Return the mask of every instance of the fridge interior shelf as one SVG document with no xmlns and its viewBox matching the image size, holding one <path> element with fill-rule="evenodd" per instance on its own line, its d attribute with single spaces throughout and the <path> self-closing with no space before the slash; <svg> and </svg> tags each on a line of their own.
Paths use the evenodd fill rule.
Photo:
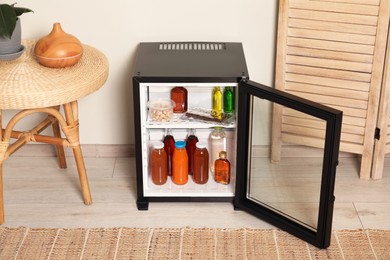
<svg viewBox="0 0 390 260">
<path fill-rule="evenodd" d="M 152 197 L 234 197 L 234 180 L 227 185 L 220 184 L 215 182 L 210 174 L 208 182 L 205 184 L 198 184 L 194 183 L 190 175 L 188 181 L 185 185 L 177 185 L 172 182 L 170 177 L 168 177 L 168 181 L 163 185 L 157 185 L 153 184 L 151 180 L 145 183 L 147 187 L 144 187 L 144 195 Z"/>
<path fill-rule="evenodd" d="M 183 114 L 174 113 L 172 118 L 171 121 L 166 122 L 162 122 L 154 121 L 147 119 L 145 127 L 148 128 L 196 128 L 200 129 L 207 128 L 212 128 L 216 126 L 221 126 L 225 128 L 235 128 L 236 126 L 236 121 L 234 117 L 233 119 L 228 122 L 230 123 L 219 122 L 215 122 L 203 120 L 195 119 L 191 118 L 191 119 L 185 117 L 185 115 Z"/>
<path fill-rule="evenodd" d="M 155 141 L 161 141 L 164 136 L 165 130 L 158 128 L 148 130 L 143 136 L 144 144 L 142 148 L 143 160 L 143 179 L 145 180 L 143 183 L 144 196 L 151 197 L 229 197 L 233 197 L 235 188 L 235 171 L 236 163 L 234 159 L 236 156 L 235 133 L 236 133 L 234 128 L 225 129 L 225 132 L 227 144 L 228 158 L 231 164 L 231 175 L 230 184 L 226 185 L 215 182 L 211 171 L 209 171 L 209 178 L 207 184 L 197 184 L 193 182 L 191 174 L 186 185 L 177 185 L 173 183 L 171 177 L 168 177 L 167 183 L 163 185 L 154 185 L 151 179 L 149 159 L 151 144 Z M 206 147 L 209 152 L 210 148 L 208 141 L 211 130 L 204 128 L 198 129 L 196 132 L 199 141 L 206 142 Z M 172 130 L 176 140 L 184 140 L 189 132 L 183 128 L 179 129 L 177 128 Z"/>
</svg>

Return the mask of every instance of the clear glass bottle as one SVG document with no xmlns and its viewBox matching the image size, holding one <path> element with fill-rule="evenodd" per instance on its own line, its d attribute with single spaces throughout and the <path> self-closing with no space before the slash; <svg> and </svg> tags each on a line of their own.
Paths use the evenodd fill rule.
<svg viewBox="0 0 390 260">
<path fill-rule="evenodd" d="M 152 182 L 157 185 L 162 185 L 166 183 L 168 176 L 167 159 L 167 155 L 164 149 L 164 144 L 161 142 L 155 142 L 152 149 L 150 154 L 150 158 L 151 174 Z"/>
<path fill-rule="evenodd" d="M 182 87 L 174 87 L 171 91 L 171 98 L 175 103 L 173 110 L 174 113 L 183 113 L 187 111 L 188 107 L 188 93 L 186 88 Z"/>
<path fill-rule="evenodd" d="M 193 179 L 195 183 L 199 184 L 203 184 L 207 183 L 209 176 L 209 154 L 205 142 L 199 142 L 197 143 L 196 144 L 196 148 L 194 154 L 194 162 Z"/>
<path fill-rule="evenodd" d="M 172 174 L 172 157 L 174 152 L 175 146 L 175 140 L 173 136 L 172 137 L 172 133 L 171 129 L 166 129 L 166 131 L 163 142 L 164 144 L 164 148 L 166 152 L 167 156 L 167 167 L 168 175 L 171 176 Z"/>
<path fill-rule="evenodd" d="M 176 141 L 175 144 L 175 148 L 172 159 L 172 180 L 175 184 L 179 185 L 183 185 L 187 183 L 188 181 L 188 158 L 187 153 L 185 147 L 185 142 L 183 141 Z"/>
<path fill-rule="evenodd" d="M 195 134 L 195 129 L 190 128 L 192 129 L 189 130 L 189 134 L 186 140 L 186 149 L 188 157 L 188 171 L 190 175 L 193 173 L 194 161 L 194 154 L 196 147 L 196 143 L 199 141 L 196 135 Z"/>
<path fill-rule="evenodd" d="M 227 114 L 231 114 L 233 111 L 234 103 L 234 99 L 232 87 L 226 87 L 224 88 L 223 97 L 223 112 Z"/>
<path fill-rule="evenodd" d="M 212 97 L 212 115 L 213 117 L 218 119 L 222 119 L 222 93 L 220 87 L 215 87 L 213 88 Z"/>
<path fill-rule="evenodd" d="M 226 185 L 230 183 L 230 163 L 227 159 L 227 156 L 226 151 L 221 151 L 219 154 L 219 160 L 218 158 L 215 162 L 215 170 L 214 179 L 217 183 L 224 184 Z"/>
<path fill-rule="evenodd" d="M 213 131 L 211 132 L 210 137 L 210 169 L 213 174 L 214 172 L 214 166 L 215 162 L 219 157 L 219 153 L 222 151 L 226 151 L 227 149 L 226 139 L 226 135 L 222 128 L 223 127 L 215 127 Z"/>
</svg>

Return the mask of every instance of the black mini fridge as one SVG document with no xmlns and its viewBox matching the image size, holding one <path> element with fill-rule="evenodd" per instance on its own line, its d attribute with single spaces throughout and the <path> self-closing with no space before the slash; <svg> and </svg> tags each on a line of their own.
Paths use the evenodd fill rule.
<svg viewBox="0 0 390 260">
<path fill-rule="evenodd" d="M 139 210 L 147 210 L 149 202 L 204 201 L 232 201 L 235 210 L 244 210 L 320 248 L 329 247 L 330 240 L 334 201 L 334 189 L 336 168 L 338 161 L 342 112 L 331 108 L 249 80 L 242 43 L 218 42 L 146 42 L 139 44 L 133 76 L 134 117 L 135 133 L 137 192 L 137 206 Z M 202 185 L 194 183 L 190 175 L 186 185 L 175 185 L 169 176 L 165 185 L 156 185 L 151 181 L 149 159 L 152 143 L 158 141 L 162 141 L 168 128 L 176 140 L 185 140 L 190 129 L 194 129 L 199 140 L 210 146 L 209 135 L 216 126 L 222 128 L 226 135 L 227 157 L 231 165 L 231 177 L 229 185 L 225 185 L 215 182 L 211 171 L 207 183 Z M 172 118 L 166 122 L 155 121 L 149 118 L 148 101 L 170 98 L 171 89 L 178 86 L 183 87 L 188 91 L 187 113 L 173 113 Z M 227 86 L 234 89 L 234 109 L 228 120 L 223 121 L 185 115 L 190 111 L 210 111 L 212 107 L 212 91 L 216 85 L 223 91 Z M 272 124 L 279 121 L 283 129 L 289 129 L 289 133 L 306 133 L 307 139 L 293 134 L 280 143 L 280 159 L 271 158 L 272 141 L 280 136 L 272 136 Z M 277 119 L 273 116 L 275 109 L 281 109 L 286 116 Z M 306 144 L 315 140 L 316 148 Z"/>
</svg>

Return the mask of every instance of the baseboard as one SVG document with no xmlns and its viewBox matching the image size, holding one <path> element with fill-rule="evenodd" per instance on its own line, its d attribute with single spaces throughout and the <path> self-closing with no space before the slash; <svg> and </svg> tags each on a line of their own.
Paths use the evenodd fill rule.
<svg viewBox="0 0 390 260">
<path fill-rule="evenodd" d="M 83 144 L 81 145 L 84 158 L 85 157 L 136 157 L 135 145 L 131 144 Z M 36 156 L 37 157 L 46 157 L 57 156 L 53 145 L 43 144 L 27 144 L 13 154 L 13 156 L 26 157 Z M 309 147 L 289 145 L 291 146 L 285 146 L 282 151 L 282 157 L 322 157 L 322 151 L 318 149 Z M 270 146 L 253 146 L 253 157 L 269 157 L 270 151 Z M 340 157 L 356 157 L 355 154 L 340 152 Z M 71 148 L 65 148 L 65 156 L 73 156 Z"/>
<path fill-rule="evenodd" d="M 321 149 L 306 146 L 290 145 L 284 145 L 282 149 L 282 153 L 281 156 L 286 158 L 287 157 L 323 157 L 323 150 Z M 269 157 L 271 152 L 270 151 L 271 147 L 267 145 L 257 145 L 252 147 L 252 156 L 255 157 Z M 350 153 L 340 152 L 339 155 L 340 158 L 345 157 L 355 157 L 358 155 Z"/>
<path fill-rule="evenodd" d="M 86 157 L 135 157 L 135 146 L 130 144 L 83 144 L 81 145 L 83 156 Z M 34 156 L 39 157 L 49 157 L 56 156 L 55 149 L 53 145 L 43 144 L 26 144 L 11 156 L 30 157 Z M 70 148 L 65 148 L 65 156 L 73 156 L 72 149 Z"/>
</svg>

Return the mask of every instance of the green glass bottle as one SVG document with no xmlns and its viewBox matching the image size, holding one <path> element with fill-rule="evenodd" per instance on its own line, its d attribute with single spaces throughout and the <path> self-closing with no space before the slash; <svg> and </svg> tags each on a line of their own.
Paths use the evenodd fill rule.
<svg viewBox="0 0 390 260">
<path fill-rule="evenodd" d="M 222 119 L 222 93 L 220 89 L 220 87 L 214 87 L 212 94 L 212 115 L 213 117 L 218 119 Z"/>
<path fill-rule="evenodd" d="M 231 114 L 233 111 L 234 104 L 233 91 L 231 87 L 225 87 L 223 94 L 223 109 L 224 113 L 229 114 Z"/>
</svg>

